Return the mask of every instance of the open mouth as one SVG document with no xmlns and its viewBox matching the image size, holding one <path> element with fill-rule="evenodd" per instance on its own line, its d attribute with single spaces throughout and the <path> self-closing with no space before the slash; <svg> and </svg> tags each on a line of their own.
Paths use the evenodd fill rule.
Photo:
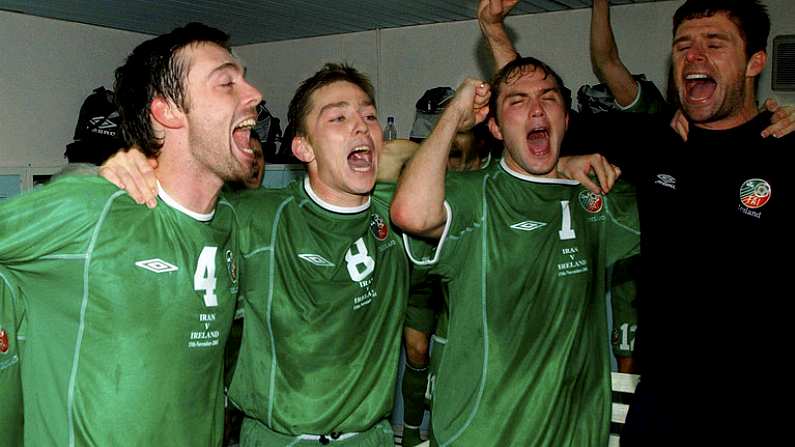
<svg viewBox="0 0 795 447">
<path fill-rule="evenodd" d="M 250 146 L 251 129 L 255 126 L 256 122 L 253 118 L 249 118 L 242 121 L 233 128 L 232 137 L 236 146 L 239 150 L 253 159 L 255 155 Z"/>
<path fill-rule="evenodd" d="M 717 86 L 716 80 L 706 74 L 700 73 L 693 73 L 685 75 L 685 96 L 687 101 L 691 103 L 696 103 L 705 101 L 712 97 Z"/>
<path fill-rule="evenodd" d="M 549 149 L 549 129 L 545 127 L 540 127 L 530 130 L 527 135 L 527 140 L 530 151 L 535 155 L 538 156 L 544 155 Z"/>
<path fill-rule="evenodd" d="M 366 145 L 362 145 L 354 148 L 348 155 L 347 159 L 349 167 L 354 171 L 359 172 L 365 172 L 370 170 L 373 165 L 373 151 L 371 147 Z"/>
</svg>

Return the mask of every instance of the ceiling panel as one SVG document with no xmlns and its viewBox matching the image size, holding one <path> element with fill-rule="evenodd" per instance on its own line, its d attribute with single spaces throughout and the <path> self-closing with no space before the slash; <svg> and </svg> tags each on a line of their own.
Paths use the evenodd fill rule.
<svg viewBox="0 0 795 447">
<path fill-rule="evenodd" d="M 241 45 L 377 29 L 475 19 L 478 0 L 191 0 L 0 0 L 0 9 L 38 16 L 147 34 L 158 35 L 191 21 L 198 21 L 222 29 L 232 35 L 232 45 Z M 521 0 L 511 13 L 516 14 L 529 14 L 590 7 L 591 0 Z M 641 3 L 666 0 L 613 0 L 615 4 Z"/>
</svg>

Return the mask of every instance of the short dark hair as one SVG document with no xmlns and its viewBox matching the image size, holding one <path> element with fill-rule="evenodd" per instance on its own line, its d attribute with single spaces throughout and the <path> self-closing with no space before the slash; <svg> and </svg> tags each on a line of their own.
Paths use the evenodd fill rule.
<svg viewBox="0 0 795 447">
<path fill-rule="evenodd" d="M 491 81 L 490 113 L 497 120 L 496 114 L 498 103 L 497 103 L 503 84 L 509 84 L 515 81 L 527 73 L 537 70 L 541 70 L 545 78 L 552 76 L 556 83 L 559 89 L 564 102 L 565 109 L 568 111 L 571 104 L 571 91 L 565 87 L 563 80 L 554 70 L 545 63 L 533 57 L 520 57 L 513 60 L 507 64 L 495 74 Z"/>
<path fill-rule="evenodd" d="M 311 106 L 310 102 L 311 96 L 315 91 L 323 87 L 339 81 L 349 82 L 361 88 L 375 107 L 374 90 L 370 81 L 366 76 L 348 64 L 327 63 L 315 74 L 301 83 L 295 93 L 289 105 L 288 114 L 288 122 L 294 126 L 294 135 L 306 135 L 307 131 L 305 120 L 310 111 Z"/>
<path fill-rule="evenodd" d="M 758 51 L 766 51 L 768 38 L 770 30 L 770 19 L 766 7 L 757 0 L 689 0 L 678 8 L 673 17 L 673 34 L 675 35 L 679 26 L 686 20 L 710 17 L 719 13 L 725 13 L 728 17 L 738 28 L 746 46 L 746 57 L 749 58 Z"/>
<path fill-rule="evenodd" d="M 127 58 L 124 64 L 116 69 L 114 86 L 116 101 L 122 120 L 122 132 L 125 143 L 128 147 L 136 144 L 147 156 L 157 156 L 164 143 L 162 137 L 156 136 L 150 120 L 150 109 L 152 100 L 159 96 L 171 101 L 187 112 L 186 95 L 186 82 L 187 70 L 186 61 L 179 55 L 180 50 L 190 45 L 205 43 L 216 44 L 231 52 L 229 44 L 229 35 L 218 29 L 195 22 L 139 44 Z"/>
</svg>

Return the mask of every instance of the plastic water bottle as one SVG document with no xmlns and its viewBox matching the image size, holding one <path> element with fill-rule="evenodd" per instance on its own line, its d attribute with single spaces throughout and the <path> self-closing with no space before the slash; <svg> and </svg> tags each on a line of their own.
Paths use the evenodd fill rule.
<svg viewBox="0 0 795 447">
<path fill-rule="evenodd" d="M 387 123 L 384 129 L 383 135 L 385 141 L 393 140 L 397 138 L 397 130 L 395 125 L 393 116 L 387 116 Z"/>
</svg>

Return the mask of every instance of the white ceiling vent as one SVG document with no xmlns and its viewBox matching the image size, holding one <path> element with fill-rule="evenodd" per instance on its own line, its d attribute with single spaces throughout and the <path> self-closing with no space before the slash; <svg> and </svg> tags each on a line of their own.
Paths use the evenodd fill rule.
<svg viewBox="0 0 795 447">
<path fill-rule="evenodd" d="M 795 91 L 795 34 L 790 35 L 780 35 L 775 37 L 773 43 L 772 90 L 780 91 Z"/>
</svg>

